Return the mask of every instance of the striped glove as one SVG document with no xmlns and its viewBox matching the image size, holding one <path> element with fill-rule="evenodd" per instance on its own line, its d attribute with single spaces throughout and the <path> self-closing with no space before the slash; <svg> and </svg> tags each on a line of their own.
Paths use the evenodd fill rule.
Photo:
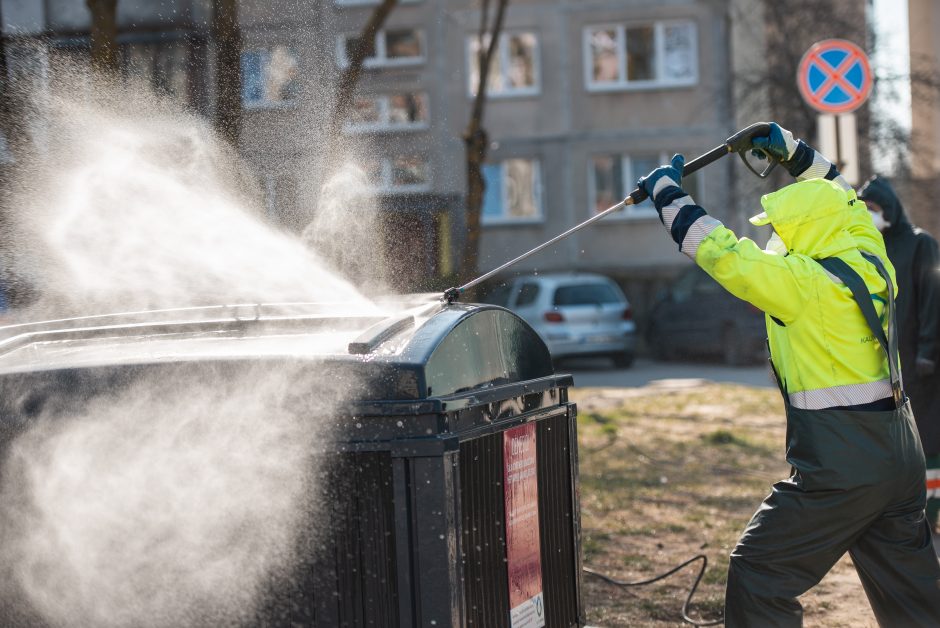
<svg viewBox="0 0 940 628">
<path fill-rule="evenodd" d="M 836 167 L 823 156 L 803 141 L 794 139 L 792 133 L 775 123 L 770 123 L 770 134 L 766 136 L 753 138 L 751 143 L 755 156 L 765 157 L 760 151 L 764 151 L 780 163 L 789 173 L 800 181 L 815 178 L 825 178 L 829 180 L 834 180 L 845 189 L 851 188 L 841 176 Z"/>
</svg>

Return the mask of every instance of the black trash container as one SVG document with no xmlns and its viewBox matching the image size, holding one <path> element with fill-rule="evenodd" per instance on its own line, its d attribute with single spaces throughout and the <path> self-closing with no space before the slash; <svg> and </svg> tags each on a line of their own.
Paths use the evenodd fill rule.
<svg viewBox="0 0 940 628">
<path fill-rule="evenodd" d="M 213 308 L 121 318 L 27 326 L 0 338 L 0 447 L 28 425 L 48 390 L 69 390 L 78 404 L 155 371 L 194 369 L 207 362 L 224 361 L 226 368 L 300 360 L 319 373 L 323 386 L 344 385 L 355 391 L 329 410 L 334 428 L 316 447 L 324 465 L 320 503 L 307 553 L 288 580 L 281 579 L 262 605 L 254 624 L 268 626 L 508 626 L 578 626 L 584 623 L 581 602 L 576 407 L 567 400 L 571 376 L 554 374 L 548 348 L 526 323 L 506 309 L 480 305 L 426 305 L 392 317 L 370 315 L 337 316 L 313 306 Z M 331 329 L 349 341 L 320 353 L 283 355 L 283 338 L 302 338 Z M 207 350 L 207 345 L 233 343 L 243 348 L 236 352 Z M 154 351 L 152 342 L 174 342 L 174 351 Z M 317 413 L 315 393 L 309 397 L 311 416 Z M 254 342 L 276 337 L 277 343 Z"/>
</svg>

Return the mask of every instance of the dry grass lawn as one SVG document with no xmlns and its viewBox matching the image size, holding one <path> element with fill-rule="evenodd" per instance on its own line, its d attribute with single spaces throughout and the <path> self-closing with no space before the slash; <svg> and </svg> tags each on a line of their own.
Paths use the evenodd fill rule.
<svg viewBox="0 0 940 628">
<path fill-rule="evenodd" d="M 684 380 L 636 389 L 572 389 L 571 396 L 578 403 L 584 564 L 622 580 L 641 580 L 663 572 L 697 554 L 705 554 L 710 562 L 689 614 L 704 621 L 721 616 L 729 552 L 761 500 L 769 493 L 771 483 L 788 475 L 789 468 L 784 459 L 784 407 L 776 390 Z M 590 624 L 600 626 L 681 626 L 680 609 L 698 570 L 698 562 L 662 582 L 640 588 L 619 589 L 586 574 L 584 594 Z M 806 626 L 877 626 L 849 558 L 845 557 L 819 586 L 803 597 Z"/>
</svg>

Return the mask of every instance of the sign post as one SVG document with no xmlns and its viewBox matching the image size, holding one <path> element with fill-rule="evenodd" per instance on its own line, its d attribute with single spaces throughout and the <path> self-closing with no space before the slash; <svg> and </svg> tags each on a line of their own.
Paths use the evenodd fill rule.
<svg viewBox="0 0 940 628">
<path fill-rule="evenodd" d="M 872 75 L 868 58 L 864 51 L 852 42 L 839 39 L 830 39 L 818 42 L 809 48 L 801 60 L 797 74 L 797 83 L 801 94 L 806 102 L 820 113 L 818 121 L 819 147 L 822 153 L 833 160 L 848 183 L 857 186 L 860 177 L 858 160 L 856 119 L 853 112 L 867 100 L 872 88 Z"/>
</svg>

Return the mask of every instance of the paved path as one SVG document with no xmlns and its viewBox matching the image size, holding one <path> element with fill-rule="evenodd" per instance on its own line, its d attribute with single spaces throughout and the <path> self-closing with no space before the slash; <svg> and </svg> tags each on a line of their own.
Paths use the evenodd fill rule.
<svg viewBox="0 0 940 628">
<path fill-rule="evenodd" d="M 743 367 L 731 367 L 715 363 L 661 362 L 645 359 L 638 359 L 630 369 L 613 369 L 609 361 L 604 359 L 580 359 L 563 362 L 558 368 L 557 372 L 573 374 L 575 387 L 635 387 L 644 386 L 654 381 L 670 379 L 704 379 L 722 383 L 733 383 L 764 387 L 775 387 L 769 367 L 765 364 Z"/>
</svg>

